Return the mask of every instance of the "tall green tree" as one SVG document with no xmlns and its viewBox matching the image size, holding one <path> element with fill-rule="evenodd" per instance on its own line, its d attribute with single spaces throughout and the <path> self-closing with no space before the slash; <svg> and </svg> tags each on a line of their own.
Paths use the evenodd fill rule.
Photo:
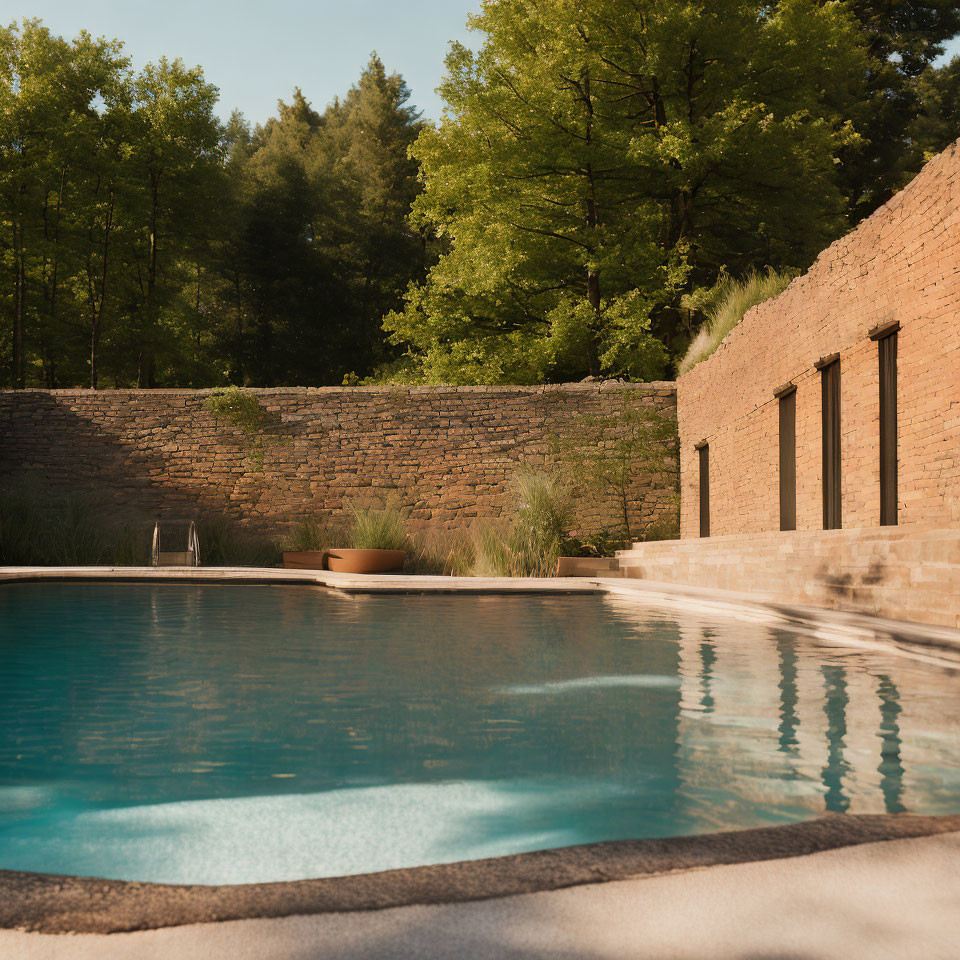
<svg viewBox="0 0 960 960">
<path fill-rule="evenodd" d="M 170 346 L 171 367 L 187 367 L 196 342 L 178 319 L 189 315 L 184 296 L 187 275 L 194 276 L 203 254 L 193 241 L 223 199 L 220 126 L 213 113 L 217 90 L 204 82 L 200 71 L 163 60 L 135 77 L 117 41 L 95 40 L 83 32 L 73 43 L 54 36 L 37 21 L 26 20 L 0 31 L 0 266 L 12 281 L 0 287 L 4 334 L 9 329 L 9 382 L 22 387 L 26 383 L 99 385 L 105 366 L 114 383 L 153 383 L 152 357 L 165 316 L 171 313 L 176 342 Z"/>
<path fill-rule="evenodd" d="M 417 163 L 408 152 L 424 126 L 418 111 L 409 104 L 410 90 L 400 74 L 388 74 L 381 59 L 374 53 L 357 83 L 342 101 L 335 102 L 324 114 L 325 151 L 344 173 L 337 220 L 348 229 L 340 240 L 344 263 L 350 274 L 351 297 L 359 317 L 363 352 L 356 358 L 359 369 L 388 361 L 390 356 L 381 327 L 383 316 L 402 302 L 403 293 L 412 279 L 420 279 L 430 255 L 425 235 L 412 227 L 407 217 L 419 189 Z"/>
<path fill-rule="evenodd" d="M 939 67 L 928 67 L 918 79 L 917 88 L 920 108 L 907 129 L 909 148 L 901 157 L 902 173 L 900 179 L 904 182 L 927 161 L 960 138 L 960 55 Z"/>
<path fill-rule="evenodd" d="M 858 101 L 846 108 L 861 137 L 841 153 L 839 169 L 842 188 L 849 199 L 851 220 L 855 224 L 900 189 L 919 168 L 919 158 L 914 148 L 913 121 L 922 110 L 925 95 L 923 77 L 942 53 L 946 41 L 960 34 L 960 5 L 954 0 L 851 0 L 849 8 L 860 24 L 868 57 L 865 89 Z"/>
<path fill-rule="evenodd" d="M 423 283 L 409 290 L 406 308 L 386 318 L 393 342 L 407 347 L 414 374 L 430 381 L 532 382 L 608 372 L 646 379 L 664 374 L 677 329 L 676 304 L 684 287 L 714 278 L 722 265 L 734 270 L 759 262 L 777 266 L 804 262 L 837 233 L 843 223 L 844 197 L 836 184 L 835 163 L 841 149 L 857 137 L 843 113 L 860 92 L 866 69 L 858 25 L 842 5 L 789 0 L 775 5 L 729 0 L 709 4 L 666 0 L 652 8 L 632 0 L 600 0 L 588 5 L 569 0 L 490 0 L 470 25 L 486 34 L 478 53 L 454 44 L 441 91 L 450 108 L 438 127 L 425 130 L 414 148 L 426 187 L 414 205 L 414 222 L 448 239 L 450 247 Z"/>
<path fill-rule="evenodd" d="M 291 104 L 280 104 L 279 115 L 253 136 L 253 151 L 243 160 L 234 180 L 240 222 L 236 247 L 241 293 L 248 322 L 236 368 L 243 369 L 245 381 L 256 384 L 329 381 L 334 376 L 336 359 L 342 354 L 340 295 L 332 262 L 326 251 L 322 223 L 327 194 L 318 185 L 313 162 L 320 119 L 298 89 Z"/>
<path fill-rule="evenodd" d="M 123 206 L 124 196 L 124 170 L 129 128 L 129 86 L 122 84 L 111 92 L 101 111 L 96 111 L 86 131 L 81 169 L 81 193 L 77 204 L 76 253 L 82 267 L 73 282 L 79 312 L 86 323 L 89 348 L 89 386 L 95 390 L 99 385 L 101 370 L 101 342 L 110 303 L 116 315 L 119 247 L 124 241 L 126 228 Z"/>
<path fill-rule="evenodd" d="M 126 64 L 114 42 L 94 41 L 85 33 L 72 45 L 55 36 L 37 20 L 25 20 L 0 30 L 0 219 L 0 252 L 8 279 L 10 328 L 10 382 L 24 387 L 36 359 L 52 372 L 56 356 L 58 298 L 65 271 L 76 257 L 76 244 L 71 244 L 68 220 L 79 215 L 75 202 L 78 183 L 84 176 L 92 130 L 100 121 L 93 102 L 113 97 Z"/>
<path fill-rule="evenodd" d="M 428 251 L 423 237 L 408 222 L 407 215 L 418 188 L 416 163 L 407 153 L 422 127 L 418 113 L 408 105 L 409 91 L 401 76 L 389 74 L 375 54 L 348 95 L 319 113 L 298 89 L 267 123 L 251 132 L 238 117 L 231 125 L 227 176 L 232 194 L 230 224 L 218 246 L 218 276 L 210 297 L 211 309 L 223 317 L 221 347 L 230 358 L 228 377 L 240 383 L 340 383 L 346 375 L 365 376 L 393 357 L 380 327 L 383 314 L 400 305 L 408 283 L 423 276 Z"/>
<path fill-rule="evenodd" d="M 134 283 L 130 304 L 138 357 L 137 386 L 154 387 L 157 376 L 157 352 L 164 334 L 163 325 L 172 302 L 189 282 L 182 274 L 195 270 L 199 237 L 220 193 L 222 127 L 215 113 L 219 90 L 206 80 L 200 67 L 187 68 L 182 61 L 163 58 L 156 64 L 148 64 L 132 83 L 125 185 L 131 234 L 129 274 Z M 181 312 L 186 305 L 180 302 L 176 306 Z"/>
<path fill-rule="evenodd" d="M 116 41 L 95 40 L 83 32 L 70 47 L 58 40 L 61 55 L 71 68 L 60 90 L 71 92 L 69 110 L 61 116 L 56 135 L 48 137 L 49 163 L 42 173 L 43 195 L 39 211 L 37 254 L 40 262 L 32 272 L 36 288 L 32 300 L 36 310 L 36 333 L 33 355 L 42 368 L 42 380 L 48 387 L 56 386 L 64 374 L 73 382 L 83 382 L 86 365 L 94 354 L 77 310 L 90 286 L 78 281 L 90 240 L 91 194 L 98 194 L 103 176 L 116 180 L 116 171 L 105 169 L 103 151 L 108 143 L 112 143 L 114 165 L 120 157 L 128 62 Z"/>
</svg>

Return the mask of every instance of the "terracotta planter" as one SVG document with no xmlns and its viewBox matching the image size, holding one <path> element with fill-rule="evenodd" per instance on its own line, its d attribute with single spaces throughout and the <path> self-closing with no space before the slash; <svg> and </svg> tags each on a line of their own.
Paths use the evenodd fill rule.
<svg viewBox="0 0 960 960">
<path fill-rule="evenodd" d="M 334 572 L 366 574 L 391 571 L 401 569 L 406 557 L 406 551 L 400 550 L 377 549 L 338 548 L 328 551 L 326 557 L 327 569 Z"/>
<path fill-rule="evenodd" d="M 558 562 L 556 576 L 561 577 L 607 577 L 620 575 L 616 558 L 566 557 L 559 557 Z"/>
<path fill-rule="evenodd" d="M 283 567 L 289 569 L 312 569 L 316 570 L 325 569 L 325 562 L 327 551 L 283 551 Z"/>
</svg>

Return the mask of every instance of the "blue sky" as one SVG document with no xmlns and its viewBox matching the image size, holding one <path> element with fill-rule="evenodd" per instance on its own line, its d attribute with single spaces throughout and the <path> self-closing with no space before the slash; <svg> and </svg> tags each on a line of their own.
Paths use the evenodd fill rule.
<svg viewBox="0 0 960 960">
<path fill-rule="evenodd" d="M 27 0 L 26 4 L 0 0 L 0 23 L 24 17 L 40 17 L 53 32 L 72 38 L 81 30 L 122 40 L 127 53 L 138 67 L 163 55 L 203 66 L 206 78 L 221 89 L 220 113 L 225 116 L 238 106 L 252 123 L 262 122 L 275 112 L 277 99 L 289 100 L 294 86 L 300 86 L 315 106 L 322 109 L 334 96 L 344 94 L 358 77 L 372 50 L 376 50 L 389 71 L 402 72 L 413 91 L 412 101 L 429 117 L 439 118 L 442 101 L 433 93 L 443 74 L 443 61 L 451 39 L 479 44 L 479 36 L 465 29 L 467 13 L 479 9 L 479 0 L 223 0 L 163 0 L 151 4 L 140 0 Z"/>
<path fill-rule="evenodd" d="M 22 16 L 39 17 L 55 32 L 72 38 L 80 29 L 121 39 L 137 67 L 165 55 L 203 66 L 207 78 L 221 89 L 220 113 L 225 117 L 238 106 L 252 123 L 262 122 L 274 113 L 279 97 L 288 100 L 295 85 L 321 110 L 334 96 L 344 94 L 358 77 L 372 50 L 377 50 L 389 70 L 402 72 L 413 91 L 412 101 L 430 118 L 439 118 L 442 106 L 434 91 L 443 74 L 443 62 L 450 40 L 460 40 L 478 47 L 480 36 L 465 29 L 466 14 L 479 8 L 479 0 L 223 0 L 164 0 L 150 4 L 141 0 L 31 0 L 23 5 L 0 0 L 0 22 L 6 23 Z M 952 54 L 960 53 L 960 40 L 949 45 Z"/>
</svg>

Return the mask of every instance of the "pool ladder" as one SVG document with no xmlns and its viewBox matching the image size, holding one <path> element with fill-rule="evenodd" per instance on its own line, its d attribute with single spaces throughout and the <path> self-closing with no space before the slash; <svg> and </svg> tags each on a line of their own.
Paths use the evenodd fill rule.
<svg viewBox="0 0 960 960">
<path fill-rule="evenodd" d="M 152 543 L 152 565 L 156 567 L 175 566 L 199 566 L 200 560 L 199 545 L 195 522 L 191 521 L 186 529 L 185 550 L 179 551 L 165 550 L 161 547 L 169 545 L 175 531 L 165 529 L 169 527 L 178 527 L 182 528 L 183 524 L 163 524 L 164 530 L 161 530 L 161 523 L 159 519 L 155 524 Z"/>
</svg>

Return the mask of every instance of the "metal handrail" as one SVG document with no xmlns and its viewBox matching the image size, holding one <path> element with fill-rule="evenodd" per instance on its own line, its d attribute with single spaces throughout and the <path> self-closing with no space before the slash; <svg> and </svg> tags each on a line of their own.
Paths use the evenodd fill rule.
<svg viewBox="0 0 960 960">
<path fill-rule="evenodd" d="M 185 548 L 183 555 L 186 559 L 187 566 L 199 566 L 200 562 L 199 540 L 195 522 L 190 520 L 187 530 Z M 153 566 L 161 566 L 161 558 L 164 554 L 161 550 L 161 521 L 157 520 L 154 527 L 151 552 L 151 561 Z M 175 560 L 172 565 L 177 565 Z M 167 563 L 171 564 L 169 558 Z"/>
<path fill-rule="evenodd" d="M 189 526 L 188 537 L 188 551 L 192 552 L 193 556 L 193 566 L 200 566 L 200 555 L 198 538 L 195 521 L 191 521 Z"/>
</svg>

